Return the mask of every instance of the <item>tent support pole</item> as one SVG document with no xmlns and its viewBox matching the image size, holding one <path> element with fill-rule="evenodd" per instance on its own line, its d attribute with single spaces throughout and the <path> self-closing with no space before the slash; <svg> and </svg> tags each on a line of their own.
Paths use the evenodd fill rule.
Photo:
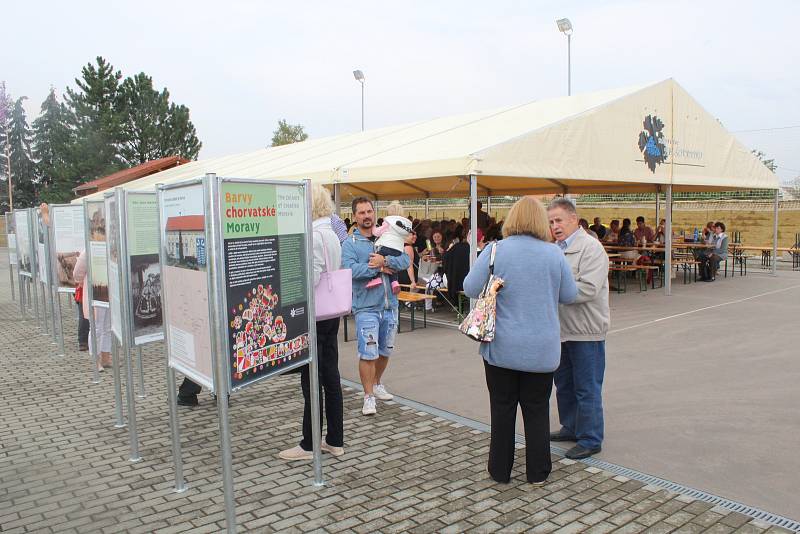
<svg viewBox="0 0 800 534">
<path fill-rule="evenodd" d="M 780 189 L 775 189 L 774 200 L 773 223 L 773 239 L 772 256 L 773 258 L 771 272 L 773 276 L 777 276 L 777 257 L 778 235 L 779 206 L 779 199 Z"/>
<path fill-rule="evenodd" d="M 333 192 L 335 211 L 336 216 L 340 216 L 341 212 L 340 207 L 341 202 L 340 187 L 340 183 L 335 183 L 333 186 Z"/>
<path fill-rule="evenodd" d="M 469 263 L 471 268 L 474 264 L 477 258 L 477 176 L 472 173 L 469 177 L 470 205 L 469 203 L 470 223 L 470 237 L 469 241 L 470 249 Z M 470 309 L 474 308 L 475 299 L 470 299 Z"/>
<path fill-rule="evenodd" d="M 429 198 L 425 198 L 425 217 L 426 219 L 429 218 Z"/>
<path fill-rule="evenodd" d="M 665 249 L 664 272 L 664 290 L 666 296 L 671 296 L 672 264 L 672 244 L 673 240 L 672 223 L 672 184 L 667 185 L 665 200 L 665 216 L 666 220 L 665 231 Z"/>
<path fill-rule="evenodd" d="M 487 202 L 486 211 L 490 218 L 491 216 L 491 191 L 487 191 Z"/>
<path fill-rule="evenodd" d="M 470 268 L 475 263 L 477 256 L 477 176 L 473 174 L 469 176 L 470 204 L 469 208 L 470 217 Z"/>
<path fill-rule="evenodd" d="M 655 209 L 655 224 L 657 228 L 660 223 L 660 195 L 661 189 L 660 185 L 656 186 Z"/>
</svg>

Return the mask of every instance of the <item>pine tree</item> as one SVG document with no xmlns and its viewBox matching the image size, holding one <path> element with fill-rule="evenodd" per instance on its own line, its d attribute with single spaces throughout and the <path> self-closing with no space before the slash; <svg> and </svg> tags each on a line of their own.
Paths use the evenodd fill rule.
<svg viewBox="0 0 800 534">
<path fill-rule="evenodd" d="M 18 208 L 35 206 L 37 200 L 36 189 L 36 169 L 32 157 L 31 151 L 32 131 L 27 121 L 27 117 L 22 103 L 28 97 L 21 97 L 16 100 L 11 112 L 7 141 L 12 171 L 14 207 Z"/>
<path fill-rule="evenodd" d="M 174 155 L 178 155 L 190 159 L 196 159 L 201 146 L 194 127 L 189 118 L 189 110 L 184 106 L 178 106 L 169 102 L 169 93 L 166 88 L 159 92 L 153 88 L 152 78 L 142 72 L 135 76 L 127 78 L 120 87 L 122 122 L 119 155 L 127 165 L 132 166 L 152 160 Z"/>
<path fill-rule="evenodd" d="M 33 123 L 33 157 L 36 162 L 40 188 L 39 192 L 41 200 L 50 203 L 60 203 L 67 202 L 74 197 L 72 190 L 77 184 L 68 162 L 74 139 L 67 123 L 68 112 L 63 104 L 58 102 L 55 91 L 52 87 L 49 94 L 41 106 L 41 114 Z"/>
<path fill-rule="evenodd" d="M 114 71 L 113 66 L 98 55 L 96 66 L 90 63 L 82 68 L 82 77 L 75 79 L 77 90 L 68 88 L 65 98 L 69 114 L 69 122 L 75 136 L 75 141 L 70 158 L 70 163 L 78 180 L 84 182 L 104 176 L 123 167 L 118 155 L 118 145 L 121 139 L 121 125 L 122 121 L 120 87 L 121 71 Z"/>
</svg>

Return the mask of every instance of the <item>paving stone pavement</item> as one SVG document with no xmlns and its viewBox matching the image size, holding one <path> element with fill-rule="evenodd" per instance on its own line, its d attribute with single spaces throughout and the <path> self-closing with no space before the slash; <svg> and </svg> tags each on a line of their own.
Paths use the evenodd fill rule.
<svg viewBox="0 0 800 534">
<path fill-rule="evenodd" d="M 708 504 L 555 456 L 553 473 L 545 486 L 537 489 L 524 482 L 524 451 L 519 450 L 511 484 L 492 482 L 486 471 L 489 435 L 396 403 L 380 403 L 376 417 L 361 417 L 359 392 L 345 389 L 345 454 L 340 460 L 324 455 L 325 488 L 313 488 L 311 463 L 287 463 L 277 459 L 277 452 L 299 441 L 302 406 L 298 374 L 263 382 L 234 395 L 231 402 L 232 442 L 239 532 L 560 532 L 677 532 L 754 533 L 787 531 Z M 146 346 L 143 357 L 147 398 L 136 400 L 142 462 L 129 463 L 127 429 L 114 429 L 113 382 L 110 371 L 102 374 L 100 385 L 92 385 L 87 353 L 77 351 L 73 312 L 64 298 L 67 355 L 61 358 L 31 318 L 22 319 L 5 281 L 0 290 L 0 529 L 2 533 L 53 532 L 204 533 L 225 530 L 216 405 L 207 393 L 202 393 L 200 407 L 180 409 L 185 474 L 190 490 L 182 494 L 173 493 L 174 479 L 165 384 L 165 359 L 161 343 Z M 354 356 L 347 346 L 340 356 L 343 361 Z M 7 280 L 7 272 L 1 270 L 0 280 Z"/>
</svg>

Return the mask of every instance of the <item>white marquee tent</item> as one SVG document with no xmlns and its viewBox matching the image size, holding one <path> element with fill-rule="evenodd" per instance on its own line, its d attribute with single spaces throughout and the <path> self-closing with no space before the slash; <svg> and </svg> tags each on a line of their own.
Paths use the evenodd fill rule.
<svg viewBox="0 0 800 534">
<path fill-rule="evenodd" d="M 221 176 L 243 178 L 308 179 L 332 187 L 339 199 L 365 195 L 377 199 L 460 197 L 470 196 L 473 200 L 479 195 L 505 195 L 606 192 L 666 192 L 668 217 L 672 192 L 747 189 L 779 189 L 779 180 L 674 80 L 669 79 L 655 84 L 531 102 L 527 104 L 318 139 L 235 155 L 192 162 L 123 185 L 130 190 L 153 190 L 156 184 L 164 184 L 213 173 Z"/>
</svg>

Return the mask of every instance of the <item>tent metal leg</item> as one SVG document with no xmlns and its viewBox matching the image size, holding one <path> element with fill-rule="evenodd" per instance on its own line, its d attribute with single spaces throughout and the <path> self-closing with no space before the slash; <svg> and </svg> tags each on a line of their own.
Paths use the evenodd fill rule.
<svg viewBox="0 0 800 534">
<path fill-rule="evenodd" d="M 672 264 L 672 246 L 673 242 L 672 221 L 672 204 L 673 200 L 672 193 L 672 185 L 667 185 L 665 201 L 665 216 L 666 220 L 665 231 L 665 252 L 664 269 L 665 275 L 664 286 L 665 296 L 671 296 Z"/>
<path fill-rule="evenodd" d="M 777 276 L 777 259 L 778 233 L 779 211 L 779 199 L 780 189 L 775 189 L 774 200 L 773 223 L 773 239 L 772 256 L 773 260 L 771 268 L 771 272 L 773 276 Z"/>
</svg>

